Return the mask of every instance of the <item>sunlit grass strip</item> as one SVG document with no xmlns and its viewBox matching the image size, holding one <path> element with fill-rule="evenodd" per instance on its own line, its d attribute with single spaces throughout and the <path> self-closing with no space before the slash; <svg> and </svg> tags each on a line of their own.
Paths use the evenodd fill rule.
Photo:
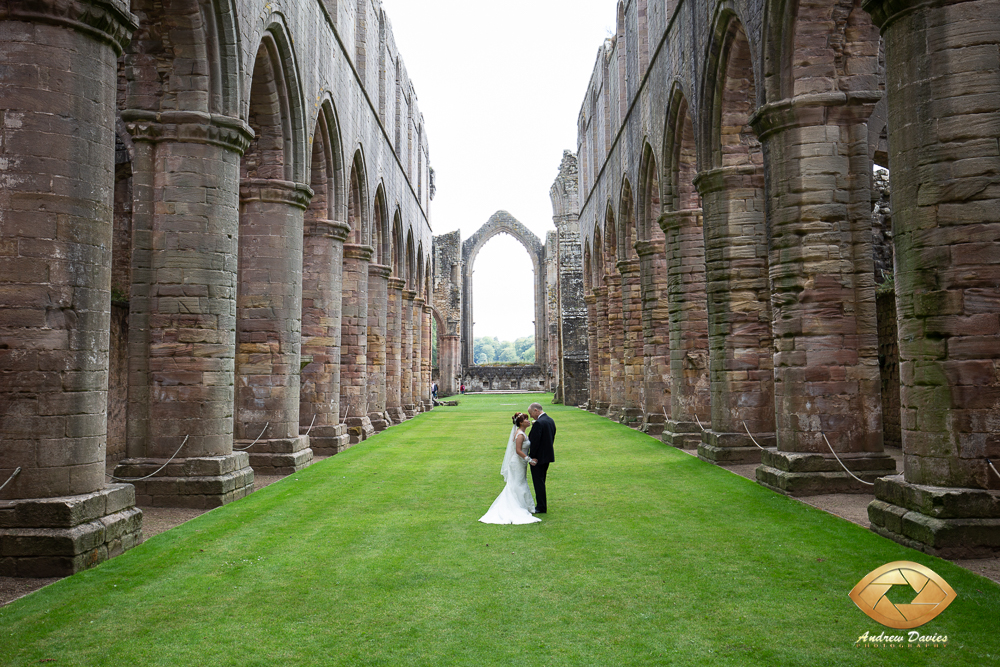
<svg viewBox="0 0 1000 667">
<path fill-rule="evenodd" d="M 0 664 L 127 665 L 753 665 L 992 664 L 1000 655 L 1000 586 L 940 560 L 908 549 L 668 447 L 654 439 L 576 409 L 551 406 L 557 425 L 556 458 L 549 475 L 550 512 L 539 525 L 488 526 L 477 522 L 502 487 L 499 469 L 513 411 L 525 409 L 535 396 L 462 396 L 459 408 L 439 408 L 243 499 L 156 537 L 124 555 L 0 609 Z M 947 649 L 855 649 L 857 636 L 882 629 L 855 607 L 846 594 L 870 570 L 893 560 L 912 560 L 930 566 L 954 587 L 960 597 L 925 630 L 950 637 Z"/>
</svg>

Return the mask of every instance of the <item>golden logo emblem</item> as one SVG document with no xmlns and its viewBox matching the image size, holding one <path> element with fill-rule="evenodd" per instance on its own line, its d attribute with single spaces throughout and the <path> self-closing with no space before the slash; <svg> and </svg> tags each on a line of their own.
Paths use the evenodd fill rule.
<svg viewBox="0 0 1000 667">
<path fill-rule="evenodd" d="M 910 561 L 895 561 L 887 564 L 869 573 L 849 593 L 851 600 L 868 616 L 882 625 L 896 629 L 910 629 L 926 624 L 944 611 L 957 596 L 956 592 L 937 574 L 925 566 Z M 895 585 L 909 586 L 916 595 L 909 604 L 895 604 L 886 595 Z"/>
</svg>

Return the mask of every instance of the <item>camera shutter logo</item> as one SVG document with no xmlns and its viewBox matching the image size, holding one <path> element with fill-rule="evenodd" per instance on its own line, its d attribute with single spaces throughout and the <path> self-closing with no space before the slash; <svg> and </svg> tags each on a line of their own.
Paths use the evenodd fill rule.
<svg viewBox="0 0 1000 667">
<path fill-rule="evenodd" d="M 958 595 L 938 574 L 923 565 L 906 561 L 896 561 L 885 565 L 871 572 L 856 585 L 849 594 L 853 602 L 868 616 L 882 625 L 896 629 L 910 629 L 924 625 L 942 613 Z M 916 596 L 907 604 L 894 604 L 886 595 L 895 586 L 908 587 Z M 897 590 L 894 594 L 899 595 L 903 591 Z"/>
</svg>

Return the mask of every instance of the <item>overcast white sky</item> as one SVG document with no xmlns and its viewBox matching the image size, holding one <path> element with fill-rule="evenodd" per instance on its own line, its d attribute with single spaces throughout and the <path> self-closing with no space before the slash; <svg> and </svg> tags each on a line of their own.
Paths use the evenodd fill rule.
<svg viewBox="0 0 1000 667">
<path fill-rule="evenodd" d="M 554 229 L 549 190 L 557 174 L 564 148 L 576 151 L 576 122 L 600 45 L 614 32 L 617 0 L 381 0 L 392 25 L 395 39 L 417 94 L 429 141 L 430 163 L 436 174 L 436 196 L 430 207 L 434 235 L 460 230 L 463 241 L 474 233 L 498 210 L 506 210 L 544 241 L 546 232 Z M 506 234 L 495 237 L 480 252 L 474 268 L 474 336 L 492 335 L 506 341 L 533 334 L 533 269 L 527 253 L 518 242 Z"/>
</svg>

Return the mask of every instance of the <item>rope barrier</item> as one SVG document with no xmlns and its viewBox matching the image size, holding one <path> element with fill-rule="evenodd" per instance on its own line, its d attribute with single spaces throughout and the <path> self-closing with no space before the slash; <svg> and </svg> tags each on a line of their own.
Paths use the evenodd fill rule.
<svg viewBox="0 0 1000 667">
<path fill-rule="evenodd" d="M 10 476 L 7 481 L 4 482 L 3 485 L 0 485 L 0 492 L 5 487 L 20 473 L 22 469 L 21 467 L 17 467 L 14 471 Z"/>
<path fill-rule="evenodd" d="M 316 420 L 316 416 L 315 413 L 311 423 L 309 429 L 308 427 L 306 435 L 308 436 L 310 434 L 314 424 Z"/>
<path fill-rule="evenodd" d="M 152 473 L 146 476 L 137 478 L 124 478 L 106 474 L 107 477 L 114 480 L 126 482 L 135 482 L 144 480 L 152 477 L 161 471 L 175 459 L 183 447 L 189 439 L 189 435 L 184 438 L 181 444 L 172 456 L 162 466 Z"/>
<path fill-rule="evenodd" d="M 753 437 L 744 421 L 742 422 L 747 433 L 753 443 L 760 449 L 764 451 L 769 451 L 760 445 Z"/>
<path fill-rule="evenodd" d="M 269 420 L 263 429 L 260 434 L 251 445 L 243 448 L 237 448 L 233 447 L 234 451 L 245 451 L 256 445 L 263 435 L 267 429 L 269 425 Z"/>
<path fill-rule="evenodd" d="M 345 424 L 349 416 L 350 408 L 350 406 L 348 406 L 345 412 L 345 414 L 344 419 L 340 422 L 342 425 Z"/>
<path fill-rule="evenodd" d="M 1000 477 L 1000 473 L 989 458 L 986 459 L 986 460 L 989 466 L 998 477 L 999 479 Z M 3 488 L 1 487 L 0 487 L 1 490 Z"/>
<path fill-rule="evenodd" d="M 848 474 L 856 480 L 868 486 L 874 486 L 875 484 L 861 479 L 852 473 L 842 462 L 839 457 L 833 449 L 825 435 L 825 433 L 821 433 L 828 446 L 830 450 L 834 455 L 838 462 Z"/>
<path fill-rule="evenodd" d="M 705 429 L 701 423 L 699 418 L 698 417 L 696 413 L 695 416 L 698 425 L 702 432 L 706 431 L 705 430 Z"/>
</svg>

